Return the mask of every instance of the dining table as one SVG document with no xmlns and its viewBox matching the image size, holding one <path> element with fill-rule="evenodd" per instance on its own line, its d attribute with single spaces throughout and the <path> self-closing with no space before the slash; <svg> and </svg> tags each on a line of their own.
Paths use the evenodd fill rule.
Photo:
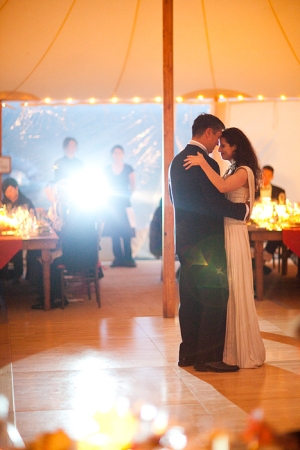
<svg viewBox="0 0 300 450">
<path fill-rule="evenodd" d="M 44 304 L 44 310 L 50 310 L 50 274 L 51 254 L 51 250 L 56 249 L 59 238 L 53 230 L 48 231 L 50 232 L 44 234 L 26 235 L 21 236 L 13 234 L 0 234 L 0 269 L 4 267 L 19 250 L 41 250 L 41 258 L 43 273 Z"/>
<path fill-rule="evenodd" d="M 251 224 L 248 228 L 250 242 L 253 242 L 254 246 L 254 257 L 255 261 L 254 278 L 256 289 L 256 298 L 258 301 L 262 301 L 264 297 L 263 278 L 264 280 L 263 268 L 264 264 L 263 257 L 264 242 L 269 241 L 280 241 L 282 245 L 282 252 L 281 256 L 282 260 L 282 275 L 287 275 L 287 270 L 288 250 L 290 250 L 297 255 L 299 261 L 300 255 L 300 227 L 295 227 L 285 228 L 282 230 L 270 230 Z M 299 274 L 299 263 L 298 265 L 298 276 Z"/>
</svg>

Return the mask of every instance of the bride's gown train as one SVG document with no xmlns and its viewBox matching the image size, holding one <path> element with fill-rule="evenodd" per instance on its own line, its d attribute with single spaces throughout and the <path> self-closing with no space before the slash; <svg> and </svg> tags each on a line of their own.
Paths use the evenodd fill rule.
<svg viewBox="0 0 300 450">
<path fill-rule="evenodd" d="M 265 360 L 265 348 L 260 333 L 254 299 L 252 267 L 248 231 L 245 222 L 225 217 L 225 243 L 227 259 L 227 265 L 229 289 L 229 295 L 227 311 L 227 317 L 226 334 L 223 359 L 227 364 L 235 364 L 242 368 L 255 368 L 261 366 Z M 248 167 L 244 166 L 242 167 L 247 170 L 249 188 L 242 187 L 226 194 L 227 198 L 234 202 L 246 202 L 250 197 L 250 212 L 252 209 L 252 199 L 254 199 L 254 178 L 252 170 Z"/>
</svg>

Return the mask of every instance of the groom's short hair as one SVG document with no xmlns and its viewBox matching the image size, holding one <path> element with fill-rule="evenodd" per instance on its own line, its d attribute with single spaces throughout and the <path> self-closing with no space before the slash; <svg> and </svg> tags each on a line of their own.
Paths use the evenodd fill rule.
<svg viewBox="0 0 300 450">
<path fill-rule="evenodd" d="M 226 129 L 225 128 L 225 126 L 221 120 L 212 114 L 202 113 L 195 119 L 192 128 L 192 136 L 202 136 L 205 131 L 208 128 L 212 128 L 215 134 L 215 132 Z"/>
</svg>

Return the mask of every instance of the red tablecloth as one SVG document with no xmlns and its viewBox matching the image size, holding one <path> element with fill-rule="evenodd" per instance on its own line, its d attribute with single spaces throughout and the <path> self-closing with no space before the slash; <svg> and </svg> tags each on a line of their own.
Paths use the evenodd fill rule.
<svg viewBox="0 0 300 450">
<path fill-rule="evenodd" d="M 0 269 L 2 269 L 11 259 L 18 251 L 22 249 L 22 238 L 18 236 L 5 236 L 1 235 L 0 238 Z"/>
<path fill-rule="evenodd" d="M 291 228 L 289 229 L 283 229 L 282 232 L 282 238 L 283 242 L 286 246 L 288 248 L 294 253 L 298 255 L 300 258 L 300 228 Z"/>
</svg>

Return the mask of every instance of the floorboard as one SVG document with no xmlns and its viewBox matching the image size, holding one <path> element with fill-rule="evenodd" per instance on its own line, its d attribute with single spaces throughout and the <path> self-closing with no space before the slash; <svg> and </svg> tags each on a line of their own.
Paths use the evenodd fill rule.
<svg viewBox="0 0 300 450">
<path fill-rule="evenodd" d="M 134 405 L 149 402 L 169 411 L 170 422 L 185 426 L 192 442 L 202 436 L 214 427 L 226 427 L 236 434 L 244 429 L 248 414 L 256 408 L 263 408 L 267 421 L 280 432 L 300 428 L 300 353 L 299 342 L 295 337 L 295 321 L 300 314 L 299 281 L 296 277 L 296 266 L 289 265 L 288 275 L 283 277 L 275 270 L 265 278 L 265 300 L 256 304 L 260 327 L 266 348 L 267 358 L 263 367 L 229 374 L 205 373 L 195 372 L 193 368 L 182 369 L 177 366 L 178 350 L 180 335 L 178 317 L 167 319 L 162 318 L 162 300 L 161 261 L 137 261 L 137 268 L 113 268 L 104 264 L 104 277 L 101 281 L 101 294 L 102 308 L 98 309 L 95 299 L 70 303 L 64 310 L 55 309 L 48 312 L 30 309 L 37 296 L 34 290 L 24 282 L 18 286 L 12 286 L 8 281 L 5 294 L 8 306 L 8 336 L 4 333 L 0 350 L 11 358 L 11 366 L 7 357 L 1 356 L 0 382 L 5 373 L 12 374 L 12 387 L 14 402 L 13 411 L 17 426 L 26 443 L 42 432 L 62 428 L 73 438 L 77 439 L 84 435 L 85 417 L 98 407 L 108 395 L 127 396 Z"/>
</svg>

